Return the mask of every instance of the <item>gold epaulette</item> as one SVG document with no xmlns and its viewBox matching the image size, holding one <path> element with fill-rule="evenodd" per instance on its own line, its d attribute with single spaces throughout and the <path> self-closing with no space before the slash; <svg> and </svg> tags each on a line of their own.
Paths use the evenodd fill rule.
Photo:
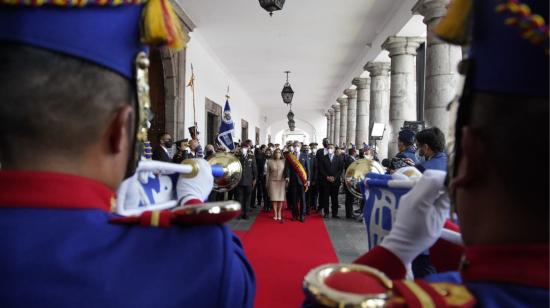
<svg viewBox="0 0 550 308">
<path fill-rule="evenodd" d="M 476 303 L 475 297 L 464 285 L 449 283 L 431 283 L 421 280 L 391 280 L 383 273 L 372 267 L 356 264 L 325 264 L 311 270 L 304 278 L 303 286 L 308 301 L 324 307 L 410 307 L 414 308 L 429 307 L 441 307 L 464 308 L 473 307 Z"/>
</svg>

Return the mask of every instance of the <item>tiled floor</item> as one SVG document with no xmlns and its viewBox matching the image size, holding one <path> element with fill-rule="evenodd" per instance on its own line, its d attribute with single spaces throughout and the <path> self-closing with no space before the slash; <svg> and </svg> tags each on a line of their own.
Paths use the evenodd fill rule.
<svg viewBox="0 0 550 308">
<path fill-rule="evenodd" d="M 324 220 L 334 248 L 340 261 L 344 263 L 349 263 L 367 251 L 367 242 L 366 229 L 364 223 L 351 219 L 342 218 L 338 219 L 329 218 Z M 236 219 L 228 223 L 228 225 L 232 230 L 241 231 L 248 231 L 254 222 L 255 218 L 262 209 L 253 209 L 249 214 L 248 220 Z M 340 206 L 339 213 L 340 217 L 345 217 L 344 208 L 344 195 L 339 195 L 339 202 Z"/>
</svg>

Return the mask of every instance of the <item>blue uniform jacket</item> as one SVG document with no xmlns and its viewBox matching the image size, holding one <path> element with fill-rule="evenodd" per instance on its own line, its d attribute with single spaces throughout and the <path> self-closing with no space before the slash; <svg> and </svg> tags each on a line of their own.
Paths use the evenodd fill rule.
<svg viewBox="0 0 550 308">
<path fill-rule="evenodd" d="M 448 159 L 447 155 L 443 152 L 439 152 L 439 153 L 434 154 L 430 159 L 421 164 L 416 166 L 422 173 L 426 170 L 435 169 L 433 170 L 447 171 L 448 163 L 447 164 Z"/>
<path fill-rule="evenodd" d="M 155 228 L 108 223 L 112 216 L 108 211 L 113 193 L 102 184 L 79 177 L 50 173 L 0 172 L 0 268 L 0 307 L 227 307 L 252 307 L 255 293 L 255 280 L 253 272 L 239 241 L 227 227 L 220 225 L 192 227 L 173 226 L 169 228 Z"/>
<path fill-rule="evenodd" d="M 416 154 L 414 149 L 411 145 L 411 147 L 409 147 L 405 150 L 397 154 L 396 157 L 403 158 L 408 158 L 412 160 L 415 164 L 415 165 L 419 163 L 416 157 Z"/>
</svg>

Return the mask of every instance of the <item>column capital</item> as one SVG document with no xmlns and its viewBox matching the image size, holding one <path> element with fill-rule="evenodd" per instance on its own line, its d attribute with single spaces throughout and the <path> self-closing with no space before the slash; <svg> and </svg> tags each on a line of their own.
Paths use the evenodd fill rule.
<svg viewBox="0 0 550 308">
<path fill-rule="evenodd" d="M 395 36 L 391 36 L 386 39 L 386 41 L 382 44 L 382 48 L 389 51 L 389 56 L 392 57 L 398 55 L 417 55 L 417 50 L 421 43 L 425 41 L 425 38 L 421 37 L 411 37 Z"/>
<path fill-rule="evenodd" d="M 331 106 L 333 109 L 335 113 L 340 111 L 340 105 L 336 104 L 335 104 Z"/>
<path fill-rule="evenodd" d="M 339 97 L 337 100 L 337 101 L 340 105 L 341 106 L 347 106 L 348 100 L 348 98 L 346 97 Z"/>
<path fill-rule="evenodd" d="M 388 76 L 391 68 L 391 64 L 388 62 L 369 62 L 365 65 L 364 69 L 368 71 L 369 71 L 371 78 L 373 77 L 380 76 L 385 75 L 383 76 Z"/>
<path fill-rule="evenodd" d="M 330 108 L 327 110 L 328 115 L 330 116 L 334 114 L 334 109 Z"/>
<path fill-rule="evenodd" d="M 413 14 L 418 14 L 424 16 L 423 22 L 428 25 L 432 20 L 443 17 L 447 14 L 447 10 L 450 0 L 420 0 L 413 6 L 412 10 Z"/>
<path fill-rule="evenodd" d="M 342 92 L 348 97 L 348 99 L 358 98 L 357 97 L 357 90 L 355 89 L 347 89 Z"/>
<path fill-rule="evenodd" d="M 370 88 L 370 78 L 365 78 L 357 77 L 352 80 L 352 84 L 357 86 L 357 90 Z"/>
</svg>

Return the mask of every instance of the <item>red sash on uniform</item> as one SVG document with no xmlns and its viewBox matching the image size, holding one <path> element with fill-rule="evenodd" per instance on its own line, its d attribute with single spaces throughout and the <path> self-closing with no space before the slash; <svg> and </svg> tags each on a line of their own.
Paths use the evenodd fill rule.
<svg viewBox="0 0 550 308">
<path fill-rule="evenodd" d="M 285 158 L 290 164 L 294 170 L 297 174 L 302 184 L 305 188 L 306 192 L 308 188 L 307 185 L 307 180 L 308 182 L 307 174 L 303 167 L 296 156 L 290 152 L 284 154 Z"/>
</svg>

